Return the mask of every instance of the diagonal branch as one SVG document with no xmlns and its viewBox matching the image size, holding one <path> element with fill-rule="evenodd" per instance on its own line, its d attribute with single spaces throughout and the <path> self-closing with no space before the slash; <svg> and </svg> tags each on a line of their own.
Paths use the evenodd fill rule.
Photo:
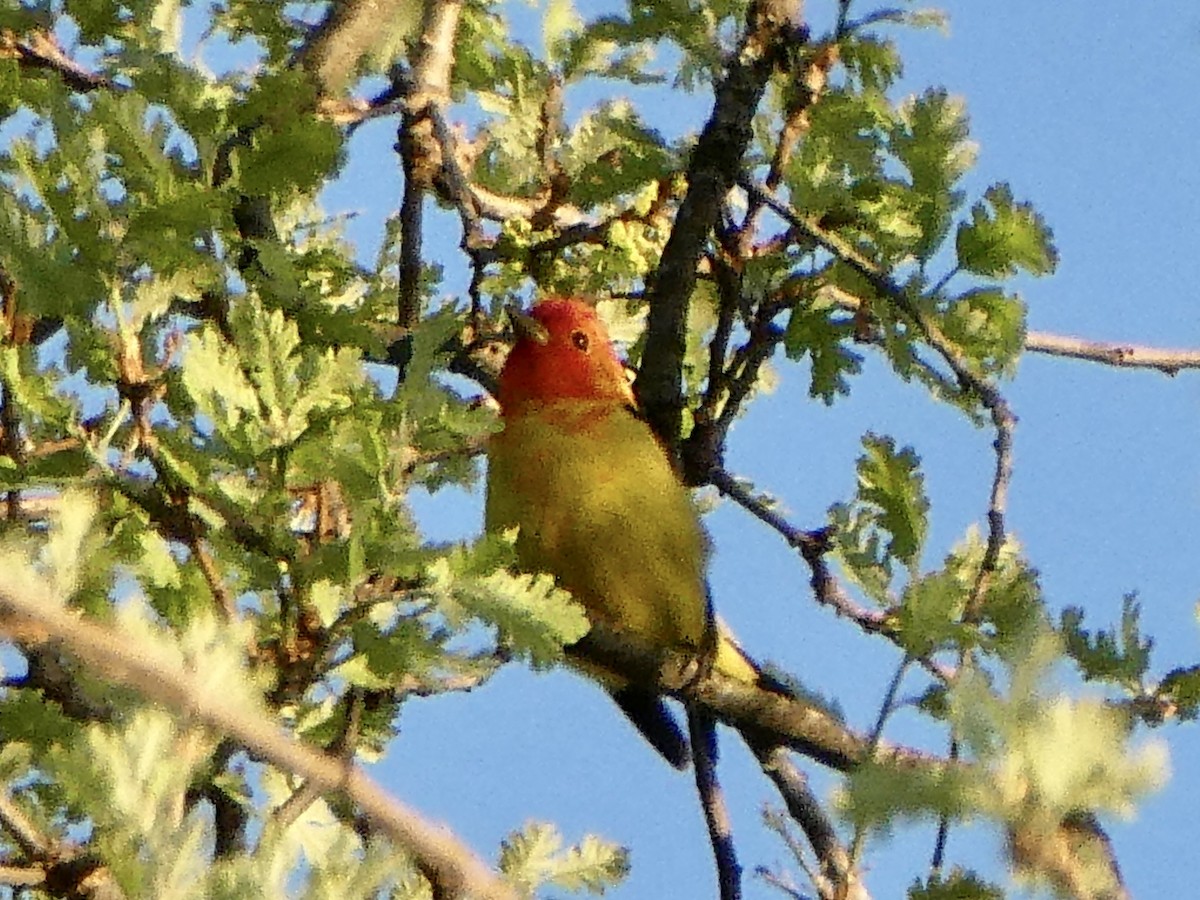
<svg viewBox="0 0 1200 900">
<path fill-rule="evenodd" d="M 850 855 L 838 838 L 835 827 L 811 789 L 807 778 L 794 764 L 783 747 L 752 744 L 751 748 L 764 771 L 776 786 L 785 802 L 790 817 L 801 827 L 819 863 L 819 872 L 814 873 L 813 879 L 822 900 L 871 900 L 861 874 L 852 863 Z"/>
<path fill-rule="evenodd" d="M 13 577 L 0 590 L 0 612 L 7 620 L 1 626 L 10 631 L 13 620 L 42 629 L 93 670 L 113 682 L 131 688 L 149 700 L 199 720 L 279 768 L 300 775 L 323 790 L 341 792 L 399 847 L 409 851 L 433 886 L 435 896 L 514 899 L 514 892 L 448 830 L 429 822 L 383 790 L 359 768 L 308 746 L 280 730 L 272 715 L 246 701 L 217 690 L 186 668 L 166 648 L 131 639 L 112 629 L 87 621 L 65 608 L 43 583 L 27 572 L 25 578 Z"/>
<path fill-rule="evenodd" d="M 799 32 L 801 3 L 797 0 L 755 0 L 749 8 L 745 34 L 727 69 L 726 75 L 717 87 L 713 111 L 694 148 L 686 175 L 689 188 L 678 212 L 653 281 L 645 352 L 636 385 L 639 402 L 653 430 L 674 455 L 683 418 L 682 363 L 685 351 L 688 308 L 696 280 L 696 269 L 727 193 L 734 186 L 745 150 L 752 138 L 752 121 L 768 82 L 787 45 Z"/>
<path fill-rule="evenodd" d="M 792 226 L 851 267 L 870 283 L 873 289 L 914 325 L 921 338 L 940 355 L 964 391 L 974 395 L 990 415 L 996 435 L 994 443 L 995 463 L 987 514 L 989 526 L 987 543 L 965 615 L 969 619 L 977 617 L 990 577 L 996 566 L 1006 538 L 1005 517 L 1009 485 L 1012 474 L 1013 436 L 1017 420 L 1006 400 L 992 381 L 975 371 L 964 354 L 932 318 L 919 308 L 907 290 L 893 279 L 889 273 L 840 236 L 801 214 L 746 177 L 738 181 L 752 198 L 764 203 Z"/>
<path fill-rule="evenodd" d="M 0 880 L 4 884 L 45 885 L 52 896 L 66 896 L 98 900 L 127 900 L 108 869 L 100 861 L 72 846 L 43 833 L 18 805 L 6 788 L 0 788 L 0 828 L 7 832 L 25 857 L 38 865 L 22 867 L 18 870 L 8 867 L 13 877 Z"/>
<path fill-rule="evenodd" d="M 788 544 L 799 552 L 809 566 L 814 597 L 820 603 L 853 622 L 863 631 L 869 634 L 879 634 L 898 643 L 899 636 L 887 610 L 875 610 L 864 607 L 854 601 L 841 586 L 824 558 L 831 548 L 830 535 L 824 530 L 804 530 L 790 523 L 762 498 L 753 494 L 743 483 L 725 470 L 717 470 L 710 473 L 709 482 L 723 494 L 780 534 Z M 930 657 L 924 657 L 918 660 L 929 673 L 944 683 L 948 683 L 956 676 L 954 669 Z"/>
<path fill-rule="evenodd" d="M 0 30 L 0 59 L 7 58 L 16 60 L 19 66 L 31 69 L 48 71 L 58 76 L 71 89 L 83 94 L 102 89 L 114 89 L 118 87 L 108 77 L 90 72 L 66 54 L 52 33 L 39 28 L 20 35 L 8 29 Z"/>
<path fill-rule="evenodd" d="M 692 707 L 701 706 L 740 733 L 763 764 L 778 760 L 778 748 L 788 747 L 838 771 L 849 774 L 868 762 L 938 780 L 969 774 L 978 763 L 951 759 L 883 741 L 852 730 L 826 709 L 799 696 L 783 694 L 768 687 L 749 684 L 714 671 L 696 677 L 694 655 L 688 652 L 664 651 L 635 640 L 632 635 L 596 625 L 574 649 L 588 661 L 678 699 Z M 1101 873 L 1105 880 L 1120 886 L 1119 868 L 1108 837 L 1092 813 L 1078 811 L 1065 816 L 1049 829 L 1014 827 L 1008 836 L 1015 863 L 1048 875 L 1069 891 L 1090 873 Z M 857 882 L 848 860 L 839 861 L 837 844 L 819 823 L 810 821 L 812 836 L 849 889 Z M 1080 898 L 1110 897 L 1125 900 L 1124 888 L 1110 893 L 1071 893 Z M 768 771 L 773 780 L 791 780 L 795 774 Z M 798 821 L 810 814 L 802 809 L 792 810 Z M 1038 836 L 1049 839 L 1036 843 Z"/>
</svg>

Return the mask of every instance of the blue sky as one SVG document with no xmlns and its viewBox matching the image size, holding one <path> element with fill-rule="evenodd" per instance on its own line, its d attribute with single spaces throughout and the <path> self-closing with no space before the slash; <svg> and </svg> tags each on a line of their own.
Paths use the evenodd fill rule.
<svg viewBox="0 0 1200 900">
<path fill-rule="evenodd" d="M 1200 227 L 1200 99 L 1200 8 L 1182 0 L 1147 5 L 1019 0 L 1003 4 L 946 3 L 951 33 L 895 31 L 907 68 L 897 96 L 937 84 L 966 99 L 980 159 L 964 184 L 972 200 L 994 181 L 1010 181 L 1017 198 L 1033 202 L 1055 230 L 1061 261 L 1056 276 L 1020 282 L 1033 330 L 1175 347 L 1200 345 L 1194 264 Z M 1139 593 L 1145 629 L 1156 638 L 1157 674 L 1197 658 L 1196 600 L 1200 594 L 1200 480 L 1197 376 L 1110 369 L 1087 363 L 1029 356 L 1005 390 L 1019 418 L 1009 524 L 1039 571 L 1050 606 L 1083 605 L 1095 624 L 1116 622 L 1125 593 Z M 406 707 L 400 738 L 376 773 L 404 799 L 451 826 L 485 854 L 526 819 L 555 821 L 572 841 L 590 830 L 632 847 L 633 874 L 615 896 L 623 898 L 712 897 L 714 877 L 690 777 L 670 771 L 617 716 L 603 692 L 566 671 L 536 675 L 512 666 L 479 691 Z M 885 432 L 920 452 L 933 505 L 929 567 L 973 524 L 982 524 L 990 478 L 991 437 L 870 361 L 850 397 L 829 408 L 807 398 L 805 368 L 780 363 L 778 391 L 760 400 L 731 434 L 729 467 L 779 497 L 792 519 L 805 527 L 823 523 L 827 506 L 850 495 L 862 431 Z M 813 605 L 805 566 L 779 540 L 737 509 L 724 505 L 707 518 L 717 546 L 712 575 L 717 605 L 751 651 L 796 673 L 806 685 L 838 701 L 855 727 L 870 728 L 897 654 Z M 1171 748 L 1173 780 L 1131 820 L 1107 823 L 1134 896 L 1182 896 L 1190 878 L 1177 861 L 1189 857 L 1195 837 L 1194 797 L 1200 796 L 1200 744 L 1191 725 L 1162 731 Z M 401 190 L 391 121 L 365 126 L 355 140 L 351 168 L 325 199 L 329 212 L 358 211 L 350 231 L 369 258 Z M 785 848 L 758 822 L 761 805 L 775 799 L 771 788 L 732 734 L 727 734 L 721 766 L 743 866 L 788 864 Z M 924 824 L 868 846 L 868 883 L 876 898 L 897 897 L 922 870 L 932 848 L 933 825 Z M 470 538 L 480 527 L 480 496 L 447 490 L 417 503 L 422 523 L 432 539 Z M 949 857 L 999 878 L 1002 836 L 985 824 L 955 831 Z M 708 113 L 707 95 L 679 96 L 644 109 L 652 124 L 671 137 L 693 131 Z M 447 263 L 447 292 L 461 291 L 466 279 L 455 219 L 440 215 L 429 256 Z M 537 47 L 539 7 L 510 4 L 517 32 Z M 942 749 L 912 718 L 901 715 L 890 737 Z M 832 19 L 832 2 L 808 3 L 809 18 L 818 34 Z M 826 797 L 836 782 L 810 764 L 817 785 Z M 780 896 L 751 877 L 748 897 Z"/>
</svg>

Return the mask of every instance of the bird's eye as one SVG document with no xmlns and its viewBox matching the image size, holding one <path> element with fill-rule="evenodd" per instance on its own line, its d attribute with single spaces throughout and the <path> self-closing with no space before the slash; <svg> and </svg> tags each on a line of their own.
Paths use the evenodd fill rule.
<svg viewBox="0 0 1200 900">
<path fill-rule="evenodd" d="M 574 347 L 580 351 L 586 353 L 589 348 L 589 339 L 587 334 L 580 330 L 572 331 L 571 337 L 571 341 Z"/>
</svg>

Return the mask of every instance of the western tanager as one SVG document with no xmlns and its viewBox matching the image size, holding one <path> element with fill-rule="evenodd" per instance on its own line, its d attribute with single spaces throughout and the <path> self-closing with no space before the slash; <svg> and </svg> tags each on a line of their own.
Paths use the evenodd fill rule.
<svg viewBox="0 0 1200 900">
<path fill-rule="evenodd" d="M 706 589 L 706 536 L 689 494 L 648 425 L 638 415 L 631 387 L 604 327 L 591 306 L 577 299 L 553 299 L 536 304 L 528 314 L 512 313 L 518 338 L 500 377 L 498 396 L 505 427 L 490 442 L 485 525 L 494 532 L 519 527 L 515 550 L 520 567 L 530 572 L 548 572 L 584 606 L 591 620 L 632 635 L 645 645 L 709 654 L 717 671 L 747 681 L 758 681 L 758 671 L 723 632 L 718 639 Z M 688 744 L 663 701 L 654 691 L 584 665 L 584 669 L 601 680 L 634 724 L 669 762 L 680 768 L 688 764 Z"/>
</svg>

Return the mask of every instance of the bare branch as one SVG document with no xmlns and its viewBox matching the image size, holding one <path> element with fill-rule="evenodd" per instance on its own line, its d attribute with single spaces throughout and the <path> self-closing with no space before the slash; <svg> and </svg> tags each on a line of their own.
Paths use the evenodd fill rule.
<svg viewBox="0 0 1200 900">
<path fill-rule="evenodd" d="M 16 844 L 28 857 L 43 858 L 54 852 L 54 842 L 43 834 L 15 803 L 8 790 L 0 791 L 0 827 L 10 835 Z"/>
<path fill-rule="evenodd" d="M 34 887 L 45 883 L 46 873 L 43 867 L 37 866 L 22 866 L 0 865 L 0 885 L 11 887 Z"/>
<path fill-rule="evenodd" d="M 50 895 L 86 898 L 90 900 L 125 900 L 125 896 L 113 879 L 108 869 L 97 860 L 79 851 L 78 847 L 63 843 L 43 833 L 23 812 L 6 789 L 0 791 L 0 827 L 6 831 L 29 860 L 39 864 L 35 867 L 8 868 L 13 880 L 0 881 L 12 885 L 45 884 Z M 34 881 L 24 880 L 36 877 L 40 871 L 42 878 Z"/>
<path fill-rule="evenodd" d="M 942 778 L 973 765 L 865 736 L 851 729 L 824 708 L 801 697 L 785 694 L 768 686 L 750 684 L 713 670 L 696 677 L 694 654 L 684 651 L 662 650 L 635 639 L 633 635 L 597 624 L 572 651 L 587 661 L 683 701 L 688 707 L 701 706 L 738 731 L 761 759 L 776 760 L 779 748 L 788 747 L 840 772 L 851 772 L 866 762 Z M 1075 813 L 1047 826 L 1054 840 L 1044 848 L 1048 856 L 1038 856 L 1033 824 L 1010 835 L 1010 848 L 1018 865 L 1025 864 L 1056 879 L 1056 884 L 1073 885 L 1098 863 L 1109 873 L 1114 884 L 1121 883 L 1116 861 L 1106 835 L 1090 813 Z M 825 847 L 825 857 L 850 887 L 856 882 L 848 862 L 843 866 L 820 825 L 811 825 L 819 845 Z M 1109 893 L 1073 895 L 1091 900 L 1101 897 L 1126 900 L 1122 889 Z M 776 781 L 793 778 L 792 773 L 768 773 Z M 809 816 L 807 811 L 798 808 L 796 815 Z"/>
<path fill-rule="evenodd" d="M 1024 349 L 1032 352 L 1078 359 L 1118 367 L 1155 369 L 1173 377 L 1181 370 L 1200 368 L 1200 350 L 1158 348 L 1144 345 L 1090 340 L 1038 331 L 1027 332 Z"/>
<path fill-rule="evenodd" d="M 133 689 L 147 699 L 200 720 L 281 769 L 300 775 L 327 791 L 340 791 L 361 809 L 364 815 L 401 847 L 412 853 L 420 869 L 446 897 L 466 896 L 514 900 L 516 894 L 448 830 L 428 822 L 416 812 L 389 795 L 357 767 L 313 749 L 281 731 L 270 713 L 226 692 L 218 692 L 187 669 L 167 649 L 142 641 L 132 640 L 111 629 L 84 620 L 65 608 L 41 583 L 30 578 L 18 583 L 17 578 L 0 588 L 0 611 L 44 629 L 96 672 L 114 682 Z"/>
<path fill-rule="evenodd" d="M 1017 869 L 1025 869 L 1049 879 L 1059 893 L 1081 900 L 1131 900 L 1117 864 L 1109 838 L 1092 813 L 1078 812 L 1067 815 L 1056 827 L 1044 828 L 1024 822 L 1008 831 L 1008 850 Z"/>
<path fill-rule="evenodd" d="M 752 746 L 787 746 L 837 771 L 848 771 L 869 759 L 886 764 L 941 768 L 945 763 L 937 757 L 915 749 L 881 743 L 873 757 L 870 739 L 853 731 L 820 704 L 767 687 L 750 684 L 715 671 L 696 677 L 694 656 L 684 651 L 663 650 L 645 644 L 626 631 L 617 632 L 595 623 L 586 637 L 572 647 L 572 652 L 583 659 L 630 678 L 635 684 L 651 686 L 688 704 L 699 704 L 725 723 L 744 733 Z"/>
<path fill-rule="evenodd" d="M 709 711 L 691 706 L 688 711 L 689 738 L 691 743 L 695 781 L 705 819 L 717 869 L 720 900 L 738 900 L 741 896 L 741 879 L 742 869 L 737 857 L 729 815 L 716 774 L 716 741 L 715 720 Z"/>
<path fill-rule="evenodd" d="M 754 495 L 736 478 L 725 470 L 716 470 L 709 473 L 709 483 L 781 535 L 790 546 L 799 551 L 810 568 L 812 586 L 816 600 L 854 623 L 865 632 L 884 636 L 898 642 L 898 634 L 891 623 L 889 611 L 868 609 L 855 602 L 840 585 L 828 566 L 825 557 L 831 548 L 830 535 L 824 530 L 807 531 L 791 524 L 762 498 Z M 947 683 L 955 677 L 954 669 L 931 658 L 922 658 L 918 661 L 930 674 Z"/>
<path fill-rule="evenodd" d="M 438 105 L 448 100 L 454 44 L 463 5 L 462 0 L 426 0 L 418 45 L 413 55 L 412 72 L 404 91 L 404 106 L 398 141 L 403 166 L 405 187 L 401 210 L 401 253 L 397 324 L 403 329 L 412 329 L 420 319 L 420 290 L 423 199 L 444 164 L 442 143 L 434 137 L 434 125 L 430 116 Z"/>
</svg>

